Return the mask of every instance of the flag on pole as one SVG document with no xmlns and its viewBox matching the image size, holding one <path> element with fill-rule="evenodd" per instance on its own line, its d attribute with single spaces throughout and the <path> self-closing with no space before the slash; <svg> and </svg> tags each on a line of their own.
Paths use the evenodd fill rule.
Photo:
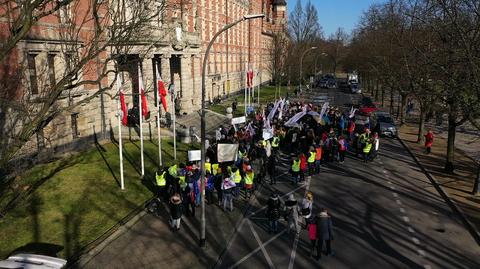
<svg viewBox="0 0 480 269">
<path fill-rule="evenodd" d="M 254 74 L 253 71 L 254 70 L 249 70 L 247 73 L 247 85 L 248 87 L 252 87 Z"/>
<path fill-rule="evenodd" d="M 267 118 L 267 119 L 272 120 L 274 117 L 276 112 L 277 112 L 279 105 L 280 107 L 281 100 L 279 100 L 275 102 L 274 106 L 270 112 Z"/>
<path fill-rule="evenodd" d="M 122 117 L 121 121 L 124 126 L 127 126 L 128 122 L 128 116 L 127 107 L 125 101 L 125 96 L 119 85 L 119 94 L 121 107 Z"/>
<path fill-rule="evenodd" d="M 160 100 L 159 100 L 163 107 L 166 112 L 167 110 L 167 100 L 166 102 L 167 91 L 166 91 L 164 83 L 160 75 L 158 70 L 158 66 L 156 64 L 156 73 L 157 81 L 158 95 L 160 98 Z"/>
<path fill-rule="evenodd" d="M 141 107 L 142 111 L 142 115 L 144 118 L 148 118 L 148 113 L 149 115 L 147 100 L 144 91 L 144 87 L 142 75 L 140 68 L 139 69 L 139 91 L 141 95 L 141 103 L 142 103 Z"/>
</svg>

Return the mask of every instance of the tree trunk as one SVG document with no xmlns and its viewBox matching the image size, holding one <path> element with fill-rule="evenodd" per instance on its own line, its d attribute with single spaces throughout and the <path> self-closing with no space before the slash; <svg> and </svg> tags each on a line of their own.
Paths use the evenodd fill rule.
<svg viewBox="0 0 480 269">
<path fill-rule="evenodd" d="M 472 191 L 473 195 L 480 195 L 480 189 L 479 185 L 480 181 L 480 161 L 478 164 L 477 175 L 474 182 L 473 193 Z"/>
<path fill-rule="evenodd" d="M 400 125 L 406 124 L 405 123 L 405 116 L 406 112 L 405 109 L 407 100 L 407 95 L 405 94 L 401 94 L 401 99 L 400 116 Z"/>
<path fill-rule="evenodd" d="M 384 99 L 385 95 L 384 97 L 385 93 L 385 89 L 382 85 L 381 92 L 381 99 L 382 97 L 381 102 L 382 105 L 380 106 L 384 107 L 384 101 L 385 101 Z"/>
<path fill-rule="evenodd" d="M 379 84 L 378 80 L 376 80 L 375 91 L 375 100 L 378 101 L 379 91 Z"/>
<path fill-rule="evenodd" d="M 447 149 L 447 153 L 445 167 L 445 172 L 449 173 L 453 173 L 454 169 L 454 160 L 455 146 L 456 126 L 456 115 L 454 112 L 450 111 L 448 117 L 448 130 Z"/>
<path fill-rule="evenodd" d="M 390 89 L 390 114 L 393 118 L 394 112 L 394 90 L 392 89 Z"/>
<path fill-rule="evenodd" d="M 420 111 L 420 117 L 419 121 L 418 132 L 417 143 L 424 143 L 424 137 L 423 135 L 425 131 L 425 118 L 426 112 L 423 106 L 421 106 Z"/>
</svg>

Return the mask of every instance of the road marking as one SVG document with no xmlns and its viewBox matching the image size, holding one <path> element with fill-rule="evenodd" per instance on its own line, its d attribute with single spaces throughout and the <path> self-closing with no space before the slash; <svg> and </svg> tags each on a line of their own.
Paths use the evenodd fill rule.
<svg viewBox="0 0 480 269">
<path fill-rule="evenodd" d="M 420 240 L 418 238 L 414 237 L 412 237 L 412 241 L 417 245 L 419 245 L 420 244 Z"/>
<path fill-rule="evenodd" d="M 248 220 L 249 227 L 253 234 L 260 247 L 262 252 L 264 255 L 266 259 L 268 264 L 269 264 L 270 268 L 275 268 L 274 264 L 273 263 L 264 246 L 263 246 L 261 241 L 250 220 Z"/>
<path fill-rule="evenodd" d="M 423 257 L 426 257 L 426 252 L 424 250 L 418 249 L 417 250 L 418 254 Z"/>
<path fill-rule="evenodd" d="M 393 182 L 392 181 L 388 181 L 389 184 L 393 184 Z"/>
<path fill-rule="evenodd" d="M 398 205 L 402 205 L 402 202 L 401 201 L 397 199 L 396 202 Z"/>
<path fill-rule="evenodd" d="M 412 227 L 408 227 L 408 231 L 411 233 L 414 233 L 415 232 L 413 228 Z"/>
<path fill-rule="evenodd" d="M 296 252 L 299 240 L 300 233 L 296 233 L 294 242 L 290 258 L 288 269 L 293 269 L 295 259 L 296 255 Z M 305 182 L 306 184 L 305 192 L 304 196 L 308 193 L 310 185 L 311 179 L 312 178 L 307 178 Z"/>
<path fill-rule="evenodd" d="M 405 209 L 404 208 L 400 208 L 400 212 L 403 213 L 405 213 Z"/>
<path fill-rule="evenodd" d="M 274 236 L 267 241 L 262 244 L 260 248 L 260 246 L 255 249 L 251 252 L 243 257 L 239 260 L 233 265 L 227 268 L 231 269 L 234 268 L 235 268 L 253 255 L 261 249 L 261 247 L 264 247 L 269 244 L 280 236 L 284 234 L 287 230 L 286 228 L 279 233 Z"/>
<path fill-rule="evenodd" d="M 393 195 L 396 199 L 398 196 L 399 195 L 395 192 L 394 191 Z"/>
<path fill-rule="evenodd" d="M 405 222 L 409 222 L 411 220 L 406 216 L 404 216 L 402 217 Z"/>
</svg>

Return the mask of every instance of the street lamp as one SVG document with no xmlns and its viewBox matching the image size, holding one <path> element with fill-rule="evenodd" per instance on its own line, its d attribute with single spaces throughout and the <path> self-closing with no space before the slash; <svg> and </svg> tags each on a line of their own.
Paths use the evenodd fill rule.
<svg viewBox="0 0 480 269">
<path fill-rule="evenodd" d="M 201 247 L 204 247 L 206 243 L 206 235 L 205 231 L 206 227 L 205 210 L 205 167 L 206 151 L 205 147 L 206 135 L 205 112 L 205 95 L 206 89 L 205 82 L 206 68 L 211 47 L 218 36 L 225 31 L 239 23 L 243 21 L 253 19 L 266 17 L 264 14 L 247 14 L 241 18 L 229 24 L 224 25 L 222 29 L 215 34 L 209 43 L 206 49 L 202 67 L 202 92 L 201 115 L 201 191 L 201 220 L 200 243 L 199 241 Z"/>
<path fill-rule="evenodd" d="M 317 61 L 320 56 L 324 57 L 329 55 L 328 54 L 324 52 L 322 53 L 319 55 L 318 54 L 316 58 L 315 56 L 315 76 L 317 73 Z M 321 67 L 320 72 L 321 70 L 323 74 L 322 68 L 323 69 L 323 67 L 322 67 L 323 65 L 319 66 Z"/>
<path fill-rule="evenodd" d="M 313 46 L 308 49 L 304 51 L 301 57 L 300 64 L 300 92 L 302 88 L 302 77 L 303 79 L 302 73 L 302 69 L 303 59 L 307 52 L 311 51 L 312 50 L 317 49 L 317 47 Z"/>
</svg>

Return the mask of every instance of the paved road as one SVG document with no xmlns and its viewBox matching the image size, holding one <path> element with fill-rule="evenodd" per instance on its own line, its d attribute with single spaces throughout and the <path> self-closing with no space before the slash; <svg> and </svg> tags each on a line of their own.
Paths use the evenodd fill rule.
<svg viewBox="0 0 480 269">
<path fill-rule="evenodd" d="M 292 190 L 299 199 L 308 189 L 314 193 L 314 208 L 325 207 L 330 209 L 335 229 L 335 240 L 332 245 L 337 254 L 332 257 L 324 257 L 318 262 L 308 256 L 309 242 L 307 232 L 303 231 L 299 237 L 286 234 L 284 221 L 278 234 L 269 234 L 264 207 L 267 196 L 258 196 L 258 204 L 252 208 L 246 218 L 242 221 L 238 231 L 228 245 L 226 251 L 217 264 L 215 268 L 386 268 L 480 268 L 480 248 L 413 161 L 398 140 L 382 139 L 379 157 L 374 162 L 366 164 L 353 156 L 349 156 L 343 165 L 333 163 L 323 168 L 321 175 L 312 177 L 307 185 Z M 320 96 L 327 96 L 331 103 L 339 106 L 360 100 L 361 96 L 348 94 L 338 90 L 321 90 L 308 94 L 304 100 L 316 100 Z M 285 195 L 293 189 L 288 182 L 288 175 L 284 173 L 280 183 L 271 188 Z"/>
</svg>

